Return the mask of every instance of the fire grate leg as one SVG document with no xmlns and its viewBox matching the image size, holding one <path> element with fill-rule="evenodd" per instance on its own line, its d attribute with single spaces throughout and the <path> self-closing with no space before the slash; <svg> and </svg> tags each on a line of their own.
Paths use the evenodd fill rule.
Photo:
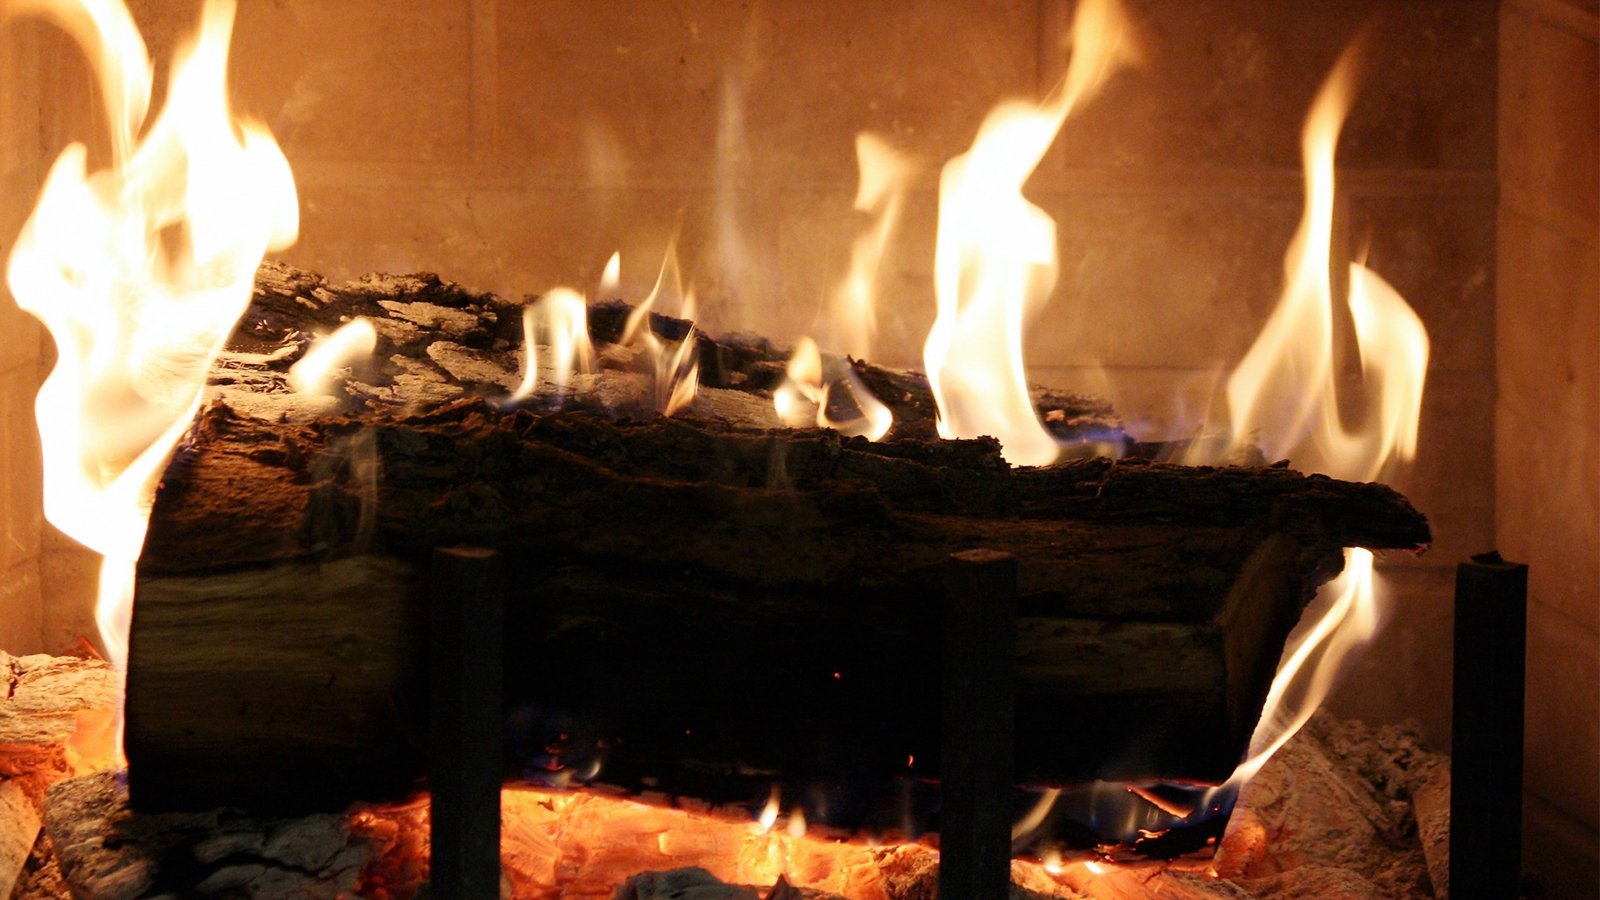
<svg viewBox="0 0 1600 900">
<path fill-rule="evenodd" d="M 502 782 L 504 566 L 498 552 L 477 548 L 442 548 L 434 550 L 430 601 L 431 685 L 430 751 L 431 833 L 430 896 L 477 900 L 493 900 L 500 896 L 500 791 Z"/>
<path fill-rule="evenodd" d="M 1520 875 L 1524 705 L 1527 565 L 1506 562 L 1493 551 L 1458 565 L 1455 596 L 1452 769 L 1451 773 L 1449 895 L 1456 899 L 1519 897 Z"/>
<path fill-rule="evenodd" d="M 1009 895 L 1014 761 L 1017 561 L 1008 554 L 983 549 L 953 554 L 948 561 L 943 612 L 941 790 L 939 897 L 967 900 L 1003 900 Z"/>
</svg>

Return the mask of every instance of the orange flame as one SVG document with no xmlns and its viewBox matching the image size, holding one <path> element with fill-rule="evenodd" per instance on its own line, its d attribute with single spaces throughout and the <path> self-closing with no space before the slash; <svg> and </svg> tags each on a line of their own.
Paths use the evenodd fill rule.
<svg viewBox="0 0 1600 900">
<path fill-rule="evenodd" d="M 655 284 L 647 298 L 631 311 L 627 319 L 620 343 L 627 345 L 636 341 L 644 347 L 651 360 L 655 389 L 655 406 L 664 415 L 669 417 L 692 402 L 698 391 L 699 364 L 697 350 L 696 330 L 692 324 L 697 312 L 693 291 L 684 291 L 676 252 L 677 236 L 675 232 L 670 240 Z M 670 273 L 674 295 L 681 298 L 680 317 L 691 322 L 691 327 L 681 340 L 676 342 L 666 341 L 656 335 L 650 325 L 650 315 L 667 282 Z"/>
<path fill-rule="evenodd" d="M 940 179 L 939 218 L 935 252 L 936 318 L 924 347 L 924 365 L 939 411 L 938 432 L 945 438 L 995 437 L 1001 442 L 1006 460 L 1017 465 L 1047 465 L 1057 458 L 1060 447 L 1038 419 L 1031 400 L 1023 364 L 1022 337 L 1025 318 L 1048 301 L 1057 279 L 1056 226 L 1050 215 L 1024 198 L 1022 190 L 1074 107 L 1094 93 L 1132 54 L 1125 14 L 1114 0 L 1083 0 L 1076 11 L 1071 33 L 1073 53 L 1065 78 L 1041 105 L 1016 100 L 998 105 L 987 117 L 969 151 L 947 162 Z"/>
<path fill-rule="evenodd" d="M 540 377 L 538 343 L 541 334 L 552 358 L 549 379 L 559 393 L 566 390 L 574 373 L 589 373 L 593 366 L 593 346 L 588 332 L 587 302 L 581 294 L 569 288 L 557 287 L 523 309 L 524 370 L 520 383 L 509 399 L 518 402 L 536 392 Z"/>
<path fill-rule="evenodd" d="M 77 144 L 65 148 L 50 171 L 37 206 L 14 246 L 7 274 L 17 304 L 43 321 L 56 343 L 58 361 L 39 392 L 36 410 L 44 453 L 45 513 L 53 525 L 103 556 L 96 616 L 106 654 L 120 673 L 125 667 L 135 562 L 142 546 L 154 486 L 169 453 L 197 410 L 210 365 L 250 300 L 255 270 L 266 252 L 291 245 L 298 230 L 297 199 L 288 163 L 267 129 L 232 115 L 227 97 L 227 57 L 235 6 L 226 0 L 205 3 L 197 39 L 176 54 L 164 111 L 142 135 L 153 77 L 145 47 L 125 7 L 111 0 L 43 0 L 16 5 L 45 15 L 65 28 L 89 56 L 97 73 L 112 133 L 110 168 L 86 172 L 87 149 Z"/>
<path fill-rule="evenodd" d="M 1235 772 L 1230 782 L 1242 786 L 1308 721 L 1335 684 L 1344 660 L 1374 637 L 1381 619 L 1371 551 L 1354 547 L 1346 551 L 1346 568 L 1339 578 L 1325 586 L 1321 596 L 1334 598 L 1330 607 L 1312 626 L 1292 640 L 1266 699 L 1262 719 L 1252 739 L 1251 755 Z"/>
<path fill-rule="evenodd" d="M 892 427 L 893 415 L 862 383 L 849 362 L 835 359 L 825 360 L 815 342 L 806 336 L 797 343 L 787 368 L 785 380 L 774 392 L 774 406 L 779 418 L 792 427 L 803 427 L 813 424 L 819 427 L 831 428 L 849 436 L 864 436 L 873 442 L 882 439 Z M 841 388 L 858 409 L 860 415 L 849 419 L 833 419 L 828 412 L 829 400 L 835 388 Z"/>
<path fill-rule="evenodd" d="M 343 325 L 332 334 L 315 342 L 302 358 L 290 368 L 287 379 L 291 387 L 298 392 L 310 394 L 325 394 L 330 391 L 335 369 L 349 361 L 370 356 L 376 347 L 377 335 L 375 328 L 367 318 L 358 317 Z"/>
<path fill-rule="evenodd" d="M 598 289 L 602 299 L 608 294 L 617 290 L 620 284 L 620 250 L 612 254 L 603 270 Z"/>
<path fill-rule="evenodd" d="M 1303 133 L 1302 154 L 1307 176 L 1305 213 L 1285 259 L 1286 286 L 1276 310 L 1226 385 L 1235 441 L 1259 440 L 1268 455 L 1292 457 L 1300 466 L 1344 479 L 1366 481 L 1389 475 L 1396 463 L 1414 457 L 1429 347 L 1426 331 L 1416 314 L 1387 282 L 1360 263 L 1350 263 L 1346 305 L 1352 315 L 1364 379 L 1370 385 L 1362 423 L 1352 430 L 1343 420 L 1333 358 L 1334 291 L 1330 276 L 1334 191 L 1334 157 L 1338 136 L 1351 104 L 1358 44 L 1342 55 L 1316 97 Z"/>
<path fill-rule="evenodd" d="M 904 194 L 913 172 L 910 164 L 882 139 L 864 131 L 857 136 L 856 146 L 860 175 L 855 209 L 873 215 L 873 224 L 857 236 L 848 271 L 834 292 L 831 310 L 824 327 L 851 356 L 868 358 L 876 328 L 876 281 L 881 262 L 900 215 Z M 774 404 L 779 418 L 794 428 L 812 424 L 878 442 L 892 427 L 893 415 L 861 381 L 849 361 L 824 360 L 815 340 L 803 336 L 795 347 L 783 384 L 774 392 Z M 860 413 L 850 420 L 833 420 L 827 412 L 830 395 L 841 387 Z"/>
<path fill-rule="evenodd" d="M 1348 480 L 1364 481 L 1392 477 L 1398 466 L 1414 457 L 1430 344 L 1421 319 L 1385 280 L 1359 263 L 1350 264 L 1346 305 L 1352 317 L 1367 401 L 1362 420 L 1354 429 L 1344 422 L 1333 357 L 1334 289 L 1331 278 L 1335 148 L 1353 97 L 1359 42 L 1340 57 L 1316 96 L 1303 131 L 1302 154 L 1306 177 L 1306 208 L 1285 260 L 1286 284 L 1278 305 L 1257 340 L 1228 381 L 1227 391 L 1236 444 L 1258 440 L 1270 455 L 1289 455 L 1300 467 Z M 1325 608 L 1291 643 L 1275 676 L 1251 745 L 1251 754 L 1223 788 L 1242 786 L 1303 726 L 1333 688 L 1345 660 L 1374 637 L 1382 615 L 1371 551 L 1347 549 L 1345 573 L 1324 587 L 1315 606 Z"/>
<path fill-rule="evenodd" d="M 873 223 L 858 235 L 853 246 L 849 270 L 835 290 L 828 325 L 837 338 L 835 345 L 856 358 L 868 358 L 872 351 L 872 342 L 877 330 L 876 283 L 883 257 L 900 218 L 905 193 L 912 175 L 911 165 L 884 140 L 868 132 L 857 134 L 856 149 L 860 175 L 854 209 L 873 216 Z"/>
<path fill-rule="evenodd" d="M 1306 209 L 1285 258 L 1286 282 L 1278 306 L 1227 384 L 1234 447 L 1216 454 L 1216 444 L 1197 443 L 1185 461 L 1194 464 L 1223 462 L 1242 447 L 1258 440 L 1271 455 L 1292 457 L 1300 467 L 1348 480 L 1387 478 L 1414 455 L 1429 352 L 1428 336 L 1418 316 L 1390 284 L 1361 264 L 1350 264 L 1346 305 L 1352 317 L 1367 404 L 1355 428 L 1343 421 L 1333 356 L 1334 288 L 1331 280 L 1335 147 L 1352 98 L 1359 47 L 1357 43 L 1341 56 L 1314 100 L 1303 131 L 1302 147 L 1306 181 Z M 1382 618 L 1372 552 L 1355 547 L 1346 551 L 1345 573 L 1325 586 L 1289 644 L 1268 693 L 1247 757 L 1224 784 L 1200 793 L 1193 808 L 1208 816 L 1219 798 L 1236 793 L 1308 720 L 1332 690 L 1347 659 L 1374 636 Z M 1044 822 L 1058 793 L 1045 792 L 1036 808 L 1016 824 L 1014 835 L 1025 836 Z M 1178 822 L 1192 817 L 1190 809 L 1169 807 L 1147 792 L 1129 788 Z"/>
</svg>

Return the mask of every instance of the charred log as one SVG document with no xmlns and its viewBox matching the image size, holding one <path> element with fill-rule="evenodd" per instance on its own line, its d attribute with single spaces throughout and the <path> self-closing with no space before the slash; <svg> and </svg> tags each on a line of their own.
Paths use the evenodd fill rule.
<svg viewBox="0 0 1600 900">
<path fill-rule="evenodd" d="M 753 341 L 708 343 L 721 360 L 696 405 L 670 420 L 639 411 L 640 374 L 605 369 L 567 394 L 561 411 L 500 406 L 516 348 L 498 346 L 512 306 L 429 279 L 370 281 L 333 292 L 314 277 L 269 270 L 233 355 L 217 368 L 218 393 L 162 481 L 140 569 L 129 684 L 127 747 L 134 804 L 151 808 L 195 803 L 310 808 L 403 792 L 421 770 L 425 559 L 434 547 L 469 544 L 502 550 L 511 569 L 506 658 L 513 757 L 562 779 L 595 774 L 633 788 L 672 779 L 703 795 L 709 782 L 736 792 L 782 775 L 918 780 L 938 777 L 939 607 L 945 558 L 981 546 L 1019 559 L 1017 774 L 1027 784 L 1062 784 L 1092 778 L 1221 780 L 1241 758 L 1286 634 L 1317 587 L 1339 571 L 1343 546 L 1416 550 L 1428 541 L 1426 521 L 1394 491 L 1271 468 L 1201 468 L 1091 458 L 1040 469 L 1009 468 L 991 440 L 938 442 L 911 436 L 932 427 L 912 389 L 901 393 L 897 431 L 881 444 L 826 431 L 776 428 L 758 374 L 783 357 Z M 358 375 L 340 409 L 318 408 L 276 386 L 286 355 L 267 344 L 355 313 L 387 316 L 376 367 Z M 603 309 L 590 322 L 601 338 L 617 330 Z"/>
</svg>

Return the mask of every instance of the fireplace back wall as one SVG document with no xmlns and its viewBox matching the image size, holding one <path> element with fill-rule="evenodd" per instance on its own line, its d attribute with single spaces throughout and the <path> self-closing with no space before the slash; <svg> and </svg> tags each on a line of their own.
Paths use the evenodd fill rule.
<svg viewBox="0 0 1600 900">
<path fill-rule="evenodd" d="M 1536 562 L 1531 668 L 1530 819 L 1579 837 L 1562 843 L 1594 856 L 1595 803 L 1559 786 L 1597 783 L 1594 577 L 1541 582 L 1540 533 L 1561 527 L 1558 512 L 1519 505 L 1525 490 L 1501 488 L 1498 534 L 1495 459 L 1527 471 L 1512 429 L 1541 428 L 1536 401 L 1508 397 L 1507 384 L 1543 358 L 1528 346 L 1528 295 L 1573 304 L 1575 395 L 1562 433 L 1589 436 L 1574 519 L 1588 509 L 1589 531 L 1562 538 L 1570 573 L 1595 572 L 1593 390 L 1594 306 L 1566 279 L 1502 289 L 1496 333 L 1496 208 L 1500 196 L 1501 268 L 1547 272 L 1523 259 L 1587 260 L 1593 284 L 1593 209 L 1560 212 L 1564 243 L 1542 244 L 1550 229 L 1506 223 L 1544 221 L 1537 201 L 1510 212 L 1497 179 L 1517 152 L 1503 86 L 1551 91 L 1588 77 L 1590 104 L 1524 107 L 1558 137 L 1588 127 L 1592 184 L 1594 0 L 1354 0 L 1303 5 L 1255 0 L 1129 0 L 1145 58 L 1073 119 L 1030 185 L 1030 196 L 1058 220 L 1063 272 L 1057 294 L 1030 333 L 1027 354 L 1034 379 L 1107 395 L 1140 436 L 1171 437 L 1191 431 L 1277 300 L 1284 251 L 1301 211 L 1298 128 L 1318 83 L 1363 22 L 1373 22 L 1365 79 L 1340 146 L 1339 243 L 1393 282 L 1424 318 L 1434 342 L 1418 462 L 1399 484 L 1434 521 L 1438 541 L 1429 556 L 1385 565 L 1394 598 L 1391 623 L 1333 702 L 1339 712 L 1384 722 L 1414 715 L 1441 745 L 1448 740 L 1450 586 L 1453 563 L 1496 542 Z M 1060 75 L 1072 0 L 987 0 L 975 3 L 591 2 L 242 0 L 233 68 L 239 105 L 272 127 L 294 168 L 301 193 L 302 239 L 284 258 L 335 277 L 425 269 L 479 287 L 520 295 L 564 284 L 591 291 L 610 252 L 623 252 L 622 295 L 644 296 L 673 227 L 681 226 L 680 256 L 711 331 L 749 329 L 785 342 L 812 330 L 818 305 L 841 276 L 863 218 L 853 211 L 856 131 L 875 130 L 916 162 L 919 170 L 881 276 L 879 361 L 915 365 L 932 310 L 930 280 L 938 166 L 966 147 L 987 110 L 1003 96 L 1036 96 Z M 0 308 L 0 454 L 3 458 L 0 637 L 7 649 L 58 649 L 91 628 L 93 560 L 42 524 L 30 397 L 51 350 L 9 299 Z M 13 23 L 0 47 L 4 235 L 14 235 L 49 163 L 65 141 L 97 136 L 88 70 L 62 38 L 35 22 Z M 196 20 L 193 0 L 132 3 L 159 62 Z M 1539 182 L 1515 196 L 1564 192 Z M 1502 352 L 1497 443 L 1496 344 Z M 1551 735 L 1584 735 L 1577 752 Z"/>
</svg>

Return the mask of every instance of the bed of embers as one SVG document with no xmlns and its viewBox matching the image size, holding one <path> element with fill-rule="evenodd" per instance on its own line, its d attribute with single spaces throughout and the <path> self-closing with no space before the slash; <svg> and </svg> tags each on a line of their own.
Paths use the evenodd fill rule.
<svg viewBox="0 0 1600 900">
<path fill-rule="evenodd" d="M 359 805 L 344 813 L 267 820 L 230 812 L 134 814 L 127 810 L 122 777 L 88 747 L 105 742 L 112 683 L 106 665 L 91 657 L 0 657 L 0 680 L 12 700 L 0 712 L 0 886 L 13 898 L 196 896 L 239 897 L 414 897 L 423 895 L 427 873 L 427 797 L 386 805 Z M 1412 727 L 1371 727 L 1319 713 L 1245 788 L 1218 848 L 1168 861 L 1114 862 L 1099 857 L 1019 859 L 1013 865 L 1013 897 L 1168 898 L 1443 897 L 1449 759 L 1428 749 Z M 938 851 L 927 843 L 871 844 L 861 840 L 838 841 L 798 823 L 792 811 L 756 820 L 746 810 L 667 807 L 590 790 L 562 791 L 506 789 L 502 849 L 505 895 L 517 898 L 626 898 L 630 900 L 774 900 L 799 897 L 904 900 L 934 897 Z"/>
</svg>

